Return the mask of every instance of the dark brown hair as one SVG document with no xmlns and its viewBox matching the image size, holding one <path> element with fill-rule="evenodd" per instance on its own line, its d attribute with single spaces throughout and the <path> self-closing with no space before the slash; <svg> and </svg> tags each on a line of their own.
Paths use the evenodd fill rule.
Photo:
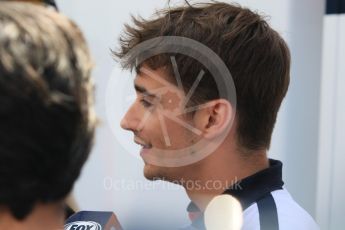
<svg viewBox="0 0 345 230">
<path fill-rule="evenodd" d="M 191 5 L 161 11 L 157 13 L 155 18 L 147 20 L 133 17 L 134 26 L 126 25 L 124 35 L 120 37 L 120 49 L 112 53 L 121 60 L 124 68 L 132 68 L 136 67 L 134 63 L 128 63 L 129 58 L 124 58 L 136 45 L 153 38 L 161 36 L 177 36 L 186 37 L 198 41 L 213 50 L 223 61 L 231 72 L 236 89 L 237 101 L 237 135 L 238 143 L 247 150 L 268 149 L 270 145 L 271 136 L 280 105 L 287 91 L 289 83 L 290 55 L 287 45 L 277 32 L 270 27 L 263 17 L 246 8 L 219 2 Z M 176 60 L 183 84 L 186 91 L 191 87 L 200 70 L 201 64 L 192 58 L 177 54 Z M 191 98 L 196 103 L 203 103 L 220 97 L 213 78 L 208 71 Z M 170 54 L 161 54 L 152 57 L 139 64 L 139 68 L 144 63 L 153 69 L 163 67 L 167 68 L 169 74 L 173 76 Z"/>
<path fill-rule="evenodd" d="M 71 190 L 89 154 L 93 140 L 95 121 L 93 109 L 93 84 L 91 80 L 91 73 L 92 63 L 86 43 L 79 29 L 70 20 L 54 11 L 35 4 L 20 2 L 0 2 L 0 173 L 0 207 L 10 210 L 14 217 L 18 219 L 24 219 L 31 211 L 36 202 L 57 202 L 62 200 Z"/>
</svg>

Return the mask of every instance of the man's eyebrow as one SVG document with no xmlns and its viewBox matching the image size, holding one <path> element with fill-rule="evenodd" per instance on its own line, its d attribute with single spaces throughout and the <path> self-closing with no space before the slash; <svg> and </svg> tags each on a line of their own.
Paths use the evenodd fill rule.
<svg viewBox="0 0 345 230">
<path fill-rule="evenodd" d="M 136 91 L 145 95 L 146 96 L 153 97 L 157 97 L 155 94 L 151 93 L 144 87 L 140 86 L 136 84 L 135 83 L 134 87 Z"/>
</svg>

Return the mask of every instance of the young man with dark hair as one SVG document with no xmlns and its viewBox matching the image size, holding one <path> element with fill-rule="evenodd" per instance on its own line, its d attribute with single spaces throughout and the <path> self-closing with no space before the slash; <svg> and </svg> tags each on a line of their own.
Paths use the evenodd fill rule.
<svg viewBox="0 0 345 230">
<path fill-rule="evenodd" d="M 95 125 L 95 118 L 93 110 L 93 84 L 90 76 L 92 64 L 87 46 L 81 32 L 73 22 L 53 10 L 36 4 L 19 2 L 0 2 L 0 229 L 23 230 L 63 229 L 65 210 L 64 199 L 70 192 L 89 154 L 92 145 Z"/>
<path fill-rule="evenodd" d="M 151 19 L 133 18 L 134 26 L 126 25 L 125 34 L 120 38 L 121 48 L 113 53 L 119 59 L 125 68 L 136 70 L 137 74 L 134 82 L 137 98 L 121 122 L 123 128 L 133 132 L 135 142 L 142 146 L 141 155 L 145 163 L 144 174 L 149 180 L 161 179 L 181 184 L 185 189 L 192 202 L 189 207 L 193 221 L 192 226 L 198 229 L 205 228 L 202 213 L 211 199 L 221 194 L 230 194 L 240 201 L 243 209 L 243 229 L 317 229 L 315 222 L 291 197 L 283 186 L 282 175 L 282 162 L 267 158 L 267 152 L 270 146 L 271 138 L 278 111 L 289 85 L 290 58 L 289 49 L 281 37 L 260 15 L 240 6 L 217 2 L 197 5 L 191 5 L 160 11 Z M 236 99 L 222 96 L 220 88 L 225 84 L 219 83 L 219 76 L 227 71 L 215 71 L 211 68 L 207 69 L 207 65 L 214 62 L 219 57 L 233 76 L 226 79 L 234 84 Z M 209 54 L 215 53 L 218 57 L 209 56 L 208 61 L 200 63 L 198 59 L 202 54 L 201 50 L 205 46 L 211 50 Z M 192 48 L 197 55 L 189 55 L 185 50 L 197 43 L 201 43 L 201 48 Z M 206 144 L 200 149 L 194 144 L 206 139 Z M 198 157 L 206 147 L 212 153 Z M 176 109 L 175 117 L 171 117 L 172 109 Z M 217 182 L 218 186 L 212 186 L 212 182 Z M 218 142 L 215 147 L 209 147 Z"/>
</svg>

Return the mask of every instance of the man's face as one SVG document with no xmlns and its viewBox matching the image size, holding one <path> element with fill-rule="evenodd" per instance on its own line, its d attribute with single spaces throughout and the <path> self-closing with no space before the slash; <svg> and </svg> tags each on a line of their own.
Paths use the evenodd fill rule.
<svg viewBox="0 0 345 230">
<path fill-rule="evenodd" d="M 163 179 L 176 178 L 176 174 L 181 173 L 182 168 L 170 168 L 158 166 L 147 161 L 150 156 L 157 155 L 165 153 L 159 157 L 164 161 L 164 158 L 175 157 L 170 155 L 175 151 L 169 151 L 169 154 L 165 154 L 167 150 L 178 150 L 187 148 L 200 139 L 200 134 L 193 127 L 193 118 L 184 114 L 179 114 L 183 111 L 186 97 L 182 89 L 180 89 L 175 85 L 169 82 L 169 78 L 163 69 L 153 70 L 143 65 L 135 78 L 134 85 L 136 92 L 136 99 L 122 119 L 121 124 L 122 128 L 133 132 L 134 136 L 134 141 L 142 147 L 140 154 L 145 163 L 144 174 L 147 179 Z"/>
</svg>

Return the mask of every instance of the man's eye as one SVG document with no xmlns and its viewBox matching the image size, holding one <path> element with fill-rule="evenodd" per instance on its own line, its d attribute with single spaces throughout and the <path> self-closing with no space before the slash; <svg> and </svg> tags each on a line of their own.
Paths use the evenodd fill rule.
<svg viewBox="0 0 345 230">
<path fill-rule="evenodd" d="M 152 103 L 149 102 L 143 99 L 141 99 L 140 102 L 145 108 L 148 108 L 152 106 Z"/>
</svg>

